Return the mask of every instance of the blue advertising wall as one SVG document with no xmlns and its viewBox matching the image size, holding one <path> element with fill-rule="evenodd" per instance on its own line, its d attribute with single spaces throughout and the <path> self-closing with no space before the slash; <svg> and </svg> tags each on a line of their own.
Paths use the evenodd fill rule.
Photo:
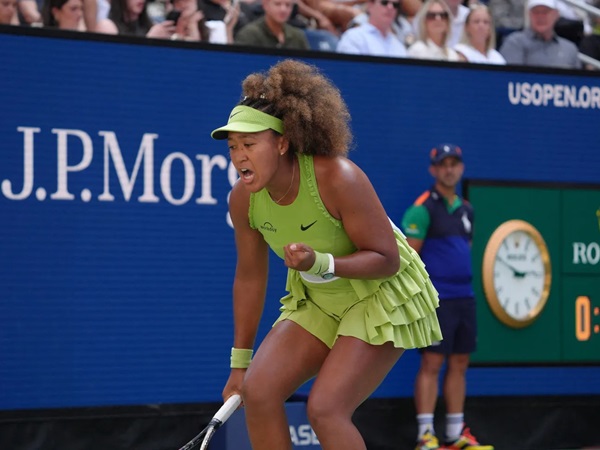
<svg viewBox="0 0 600 450">
<path fill-rule="evenodd" d="M 599 183 L 600 155 L 597 142 L 600 120 L 600 77 L 582 73 L 527 71 L 307 53 L 248 53 L 238 49 L 165 43 L 53 37 L 42 32 L 19 35 L 0 32 L 0 59 L 4 68 L 0 88 L 0 357 L 0 410 L 39 408 L 218 401 L 227 376 L 232 331 L 231 288 L 235 259 L 233 235 L 227 216 L 227 197 L 236 175 L 228 160 L 226 144 L 209 139 L 210 130 L 223 124 L 239 98 L 241 81 L 249 72 L 265 70 L 281 58 L 296 57 L 317 65 L 340 89 L 353 116 L 355 147 L 350 155 L 369 175 L 391 218 L 399 222 L 404 209 L 431 183 L 427 170 L 429 148 L 441 142 L 457 142 L 465 152 L 466 178 L 546 182 Z M 469 395 L 600 394 L 600 367 L 477 367 L 469 371 Z M 374 395 L 378 397 L 411 396 L 419 355 L 413 350 L 406 354 Z M 283 295 L 285 268 L 273 257 L 267 303 L 258 339 L 264 336 L 277 315 L 278 299 Z"/>
</svg>

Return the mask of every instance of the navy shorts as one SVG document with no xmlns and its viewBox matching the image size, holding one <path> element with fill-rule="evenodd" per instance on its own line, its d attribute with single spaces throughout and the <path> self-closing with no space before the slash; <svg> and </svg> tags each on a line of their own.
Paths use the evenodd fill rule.
<svg viewBox="0 0 600 450">
<path fill-rule="evenodd" d="M 458 299 L 452 299 L 440 300 L 440 305 L 437 309 L 437 314 L 443 336 L 443 340 L 428 347 L 422 350 L 445 354 L 466 354 L 473 353 L 476 349 L 477 333 L 476 302 L 474 298 L 460 298 Z"/>
</svg>

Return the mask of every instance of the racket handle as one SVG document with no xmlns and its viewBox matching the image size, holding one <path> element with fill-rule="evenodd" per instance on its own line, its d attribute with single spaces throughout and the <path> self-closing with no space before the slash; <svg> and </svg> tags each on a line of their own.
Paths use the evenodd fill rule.
<svg viewBox="0 0 600 450">
<path fill-rule="evenodd" d="M 241 403 L 241 395 L 235 394 L 230 397 L 227 400 L 216 413 L 213 418 L 213 421 L 217 421 L 221 424 L 225 422 L 233 413 L 238 408 Z"/>
</svg>

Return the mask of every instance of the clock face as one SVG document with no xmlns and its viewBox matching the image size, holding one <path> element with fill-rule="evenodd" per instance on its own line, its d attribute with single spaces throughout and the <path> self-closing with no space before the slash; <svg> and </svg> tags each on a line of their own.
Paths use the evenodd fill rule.
<svg viewBox="0 0 600 450">
<path fill-rule="evenodd" d="M 503 323 L 513 327 L 523 327 L 528 325 L 538 317 L 546 303 L 549 293 L 551 273 L 549 254 L 543 238 L 535 228 L 526 222 L 518 220 L 513 220 L 503 224 L 494 232 L 485 250 L 483 274 L 484 288 L 488 302 L 494 313 Z"/>
</svg>

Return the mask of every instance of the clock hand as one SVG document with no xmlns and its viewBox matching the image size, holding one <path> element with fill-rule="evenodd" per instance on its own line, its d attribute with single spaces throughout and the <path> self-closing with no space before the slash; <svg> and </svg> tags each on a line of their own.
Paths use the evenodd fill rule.
<svg viewBox="0 0 600 450">
<path fill-rule="evenodd" d="M 526 272 L 523 272 L 519 271 L 513 266 L 507 262 L 502 258 L 498 257 L 497 259 L 508 267 L 513 272 L 513 276 L 517 278 L 523 278 L 526 274 Z"/>
</svg>

